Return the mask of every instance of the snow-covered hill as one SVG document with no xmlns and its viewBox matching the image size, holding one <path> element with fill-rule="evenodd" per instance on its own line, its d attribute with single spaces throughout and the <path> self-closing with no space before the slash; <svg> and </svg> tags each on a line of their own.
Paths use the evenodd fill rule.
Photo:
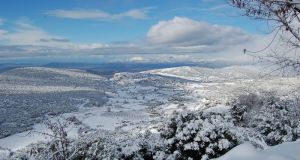
<svg viewBox="0 0 300 160">
<path fill-rule="evenodd" d="M 48 131 L 42 123 L 44 119 L 67 118 L 75 119 L 81 122 L 74 126 L 70 126 L 71 135 L 78 138 L 87 134 L 96 133 L 100 130 L 113 131 L 117 134 L 123 132 L 130 134 L 137 134 L 146 129 L 156 133 L 159 125 L 175 113 L 180 113 L 188 111 L 199 111 L 218 106 L 225 106 L 233 98 L 243 93 L 265 91 L 274 91 L 279 92 L 282 96 L 286 96 L 296 89 L 300 87 L 300 83 L 298 77 L 291 77 L 287 78 L 276 76 L 266 76 L 256 68 L 249 66 L 235 66 L 216 69 L 212 69 L 187 66 L 146 71 L 135 73 L 116 73 L 112 78 L 108 79 L 96 74 L 92 74 L 82 70 L 45 68 L 39 67 L 18 68 L 0 74 L 0 139 L 0 147 L 15 150 L 22 148 L 31 143 L 44 139 L 44 135 L 37 134 L 33 131 L 41 132 Z M 34 134 L 34 138 L 26 136 L 30 133 Z"/>
<path fill-rule="evenodd" d="M 3 83 L 7 84 L 30 85 L 53 86 L 67 86 L 90 87 L 94 87 L 101 84 L 99 81 L 103 82 L 107 81 L 107 79 L 98 75 L 92 74 L 85 71 L 74 69 L 59 69 L 39 67 L 27 67 L 25 68 L 19 68 L 11 70 L 5 72 L 0 74 L 0 83 L 3 84 Z M 102 85 L 102 87 L 107 87 L 107 85 Z"/>
<path fill-rule="evenodd" d="M 186 67 L 180 67 L 161 69 L 147 71 L 143 73 L 148 73 L 175 77 L 192 80 L 204 82 L 220 82 L 224 81 L 229 82 L 231 81 L 252 79 L 261 77 L 264 73 L 260 72 L 258 69 L 251 66 L 234 66 L 217 69 L 206 68 L 185 66 Z"/>
<path fill-rule="evenodd" d="M 81 104 L 86 103 L 87 100 L 100 106 L 104 104 L 107 100 L 105 92 L 109 90 L 110 85 L 108 80 L 100 76 L 88 73 L 84 71 L 76 70 L 58 69 L 34 67 L 30 67 L 26 68 L 17 68 L 0 74 L 0 129 L 0 137 L 4 137 L 15 133 L 31 129 L 34 124 L 41 121 L 46 115 L 58 115 L 67 112 L 76 111 Z"/>
</svg>

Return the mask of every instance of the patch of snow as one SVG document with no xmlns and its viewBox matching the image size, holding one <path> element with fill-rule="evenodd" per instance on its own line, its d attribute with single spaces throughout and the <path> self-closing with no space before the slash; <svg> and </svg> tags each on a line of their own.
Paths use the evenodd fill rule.
<svg viewBox="0 0 300 160">
<path fill-rule="evenodd" d="M 224 155 L 216 159 L 217 160 L 300 160 L 300 142 L 299 140 L 295 142 L 287 142 L 276 146 L 270 147 L 267 149 L 263 150 L 259 150 L 255 148 L 252 144 L 248 143 L 244 143 L 234 148 Z"/>
</svg>

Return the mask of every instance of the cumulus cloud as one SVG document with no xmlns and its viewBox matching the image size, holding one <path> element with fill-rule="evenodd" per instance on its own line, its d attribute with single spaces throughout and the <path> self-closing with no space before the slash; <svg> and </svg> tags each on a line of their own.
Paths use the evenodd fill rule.
<svg viewBox="0 0 300 160">
<path fill-rule="evenodd" d="M 157 44 L 171 45 L 179 47 L 185 47 L 196 48 L 200 49 L 209 46 L 226 45 L 237 44 L 248 41 L 252 38 L 250 35 L 239 29 L 233 27 L 221 25 L 213 25 L 206 22 L 198 21 L 187 18 L 179 17 L 174 17 L 173 19 L 165 21 L 161 21 L 151 27 L 147 34 L 147 39 L 150 43 Z"/>
<path fill-rule="evenodd" d="M 123 12 L 116 14 L 107 12 L 100 10 L 86 10 L 78 9 L 68 10 L 58 9 L 54 10 L 50 10 L 46 12 L 47 15 L 52 16 L 63 18 L 74 19 L 86 19 L 105 20 L 112 20 L 125 18 L 140 19 L 145 19 L 147 18 L 147 14 L 150 8 L 145 8 L 141 9 L 134 9 Z"/>
</svg>

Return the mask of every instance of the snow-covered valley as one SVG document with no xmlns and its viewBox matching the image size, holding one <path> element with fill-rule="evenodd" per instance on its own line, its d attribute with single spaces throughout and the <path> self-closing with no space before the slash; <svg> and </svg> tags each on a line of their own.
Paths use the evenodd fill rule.
<svg viewBox="0 0 300 160">
<path fill-rule="evenodd" d="M 44 133 L 50 132 L 43 123 L 47 120 L 54 121 L 58 119 L 68 119 L 73 122 L 67 128 L 69 136 L 75 139 L 91 134 L 95 134 L 100 131 L 127 134 L 138 134 L 148 130 L 153 133 L 161 132 L 157 129 L 167 119 L 171 117 L 176 113 L 211 110 L 223 111 L 228 108 L 228 103 L 236 96 L 251 92 L 258 92 L 262 90 L 271 92 L 276 91 L 282 96 L 290 96 L 291 92 L 297 96 L 295 90 L 299 89 L 300 85 L 298 77 L 292 77 L 266 76 L 254 67 L 246 66 L 234 66 L 218 69 L 211 69 L 196 67 L 181 67 L 153 70 L 135 73 L 115 73 L 112 78 L 107 78 L 81 70 L 69 69 L 58 69 L 37 67 L 19 68 L 0 73 L 0 153 L 4 157 L 12 151 L 22 149 L 31 143 L 35 143 L 50 139 Z"/>
</svg>

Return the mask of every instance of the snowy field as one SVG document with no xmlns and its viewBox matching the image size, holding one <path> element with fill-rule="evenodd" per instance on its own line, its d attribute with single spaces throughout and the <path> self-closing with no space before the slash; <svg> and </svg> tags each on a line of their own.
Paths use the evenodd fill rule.
<svg viewBox="0 0 300 160">
<path fill-rule="evenodd" d="M 299 88 L 300 83 L 298 78 L 283 78 L 276 76 L 270 76 L 266 77 L 255 68 L 247 66 L 243 67 L 234 66 L 218 69 L 211 69 L 196 67 L 180 67 L 146 71 L 137 73 L 116 73 L 111 79 L 79 70 L 42 68 L 24 68 L 14 69 L 0 74 L 0 155 L 8 154 L 5 149 L 14 151 L 23 148 L 31 143 L 45 140 L 45 135 L 40 134 L 50 132 L 42 123 L 46 120 L 66 119 L 71 118 L 79 122 L 68 127 L 69 135 L 74 138 L 101 130 L 123 132 L 135 132 L 150 127 L 152 132 L 157 132 L 155 126 L 161 123 L 163 119 L 171 116 L 174 112 L 197 111 L 211 109 L 216 106 L 226 106 L 227 102 L 237 95 L 251 91 L 265 90 L 270 91 L 276 90 L 285 97 L 292 90 Z M 286 152 L 300 153 L 299 141 L 276 146 L 261 151 L 246 143 L 238 146 L 219 159 L 221 160 L 246 159 L 300 159 L 296 156 L 285 156 Z M 245 153 L 242 158 L 238 152 Z"/>
</svg>

